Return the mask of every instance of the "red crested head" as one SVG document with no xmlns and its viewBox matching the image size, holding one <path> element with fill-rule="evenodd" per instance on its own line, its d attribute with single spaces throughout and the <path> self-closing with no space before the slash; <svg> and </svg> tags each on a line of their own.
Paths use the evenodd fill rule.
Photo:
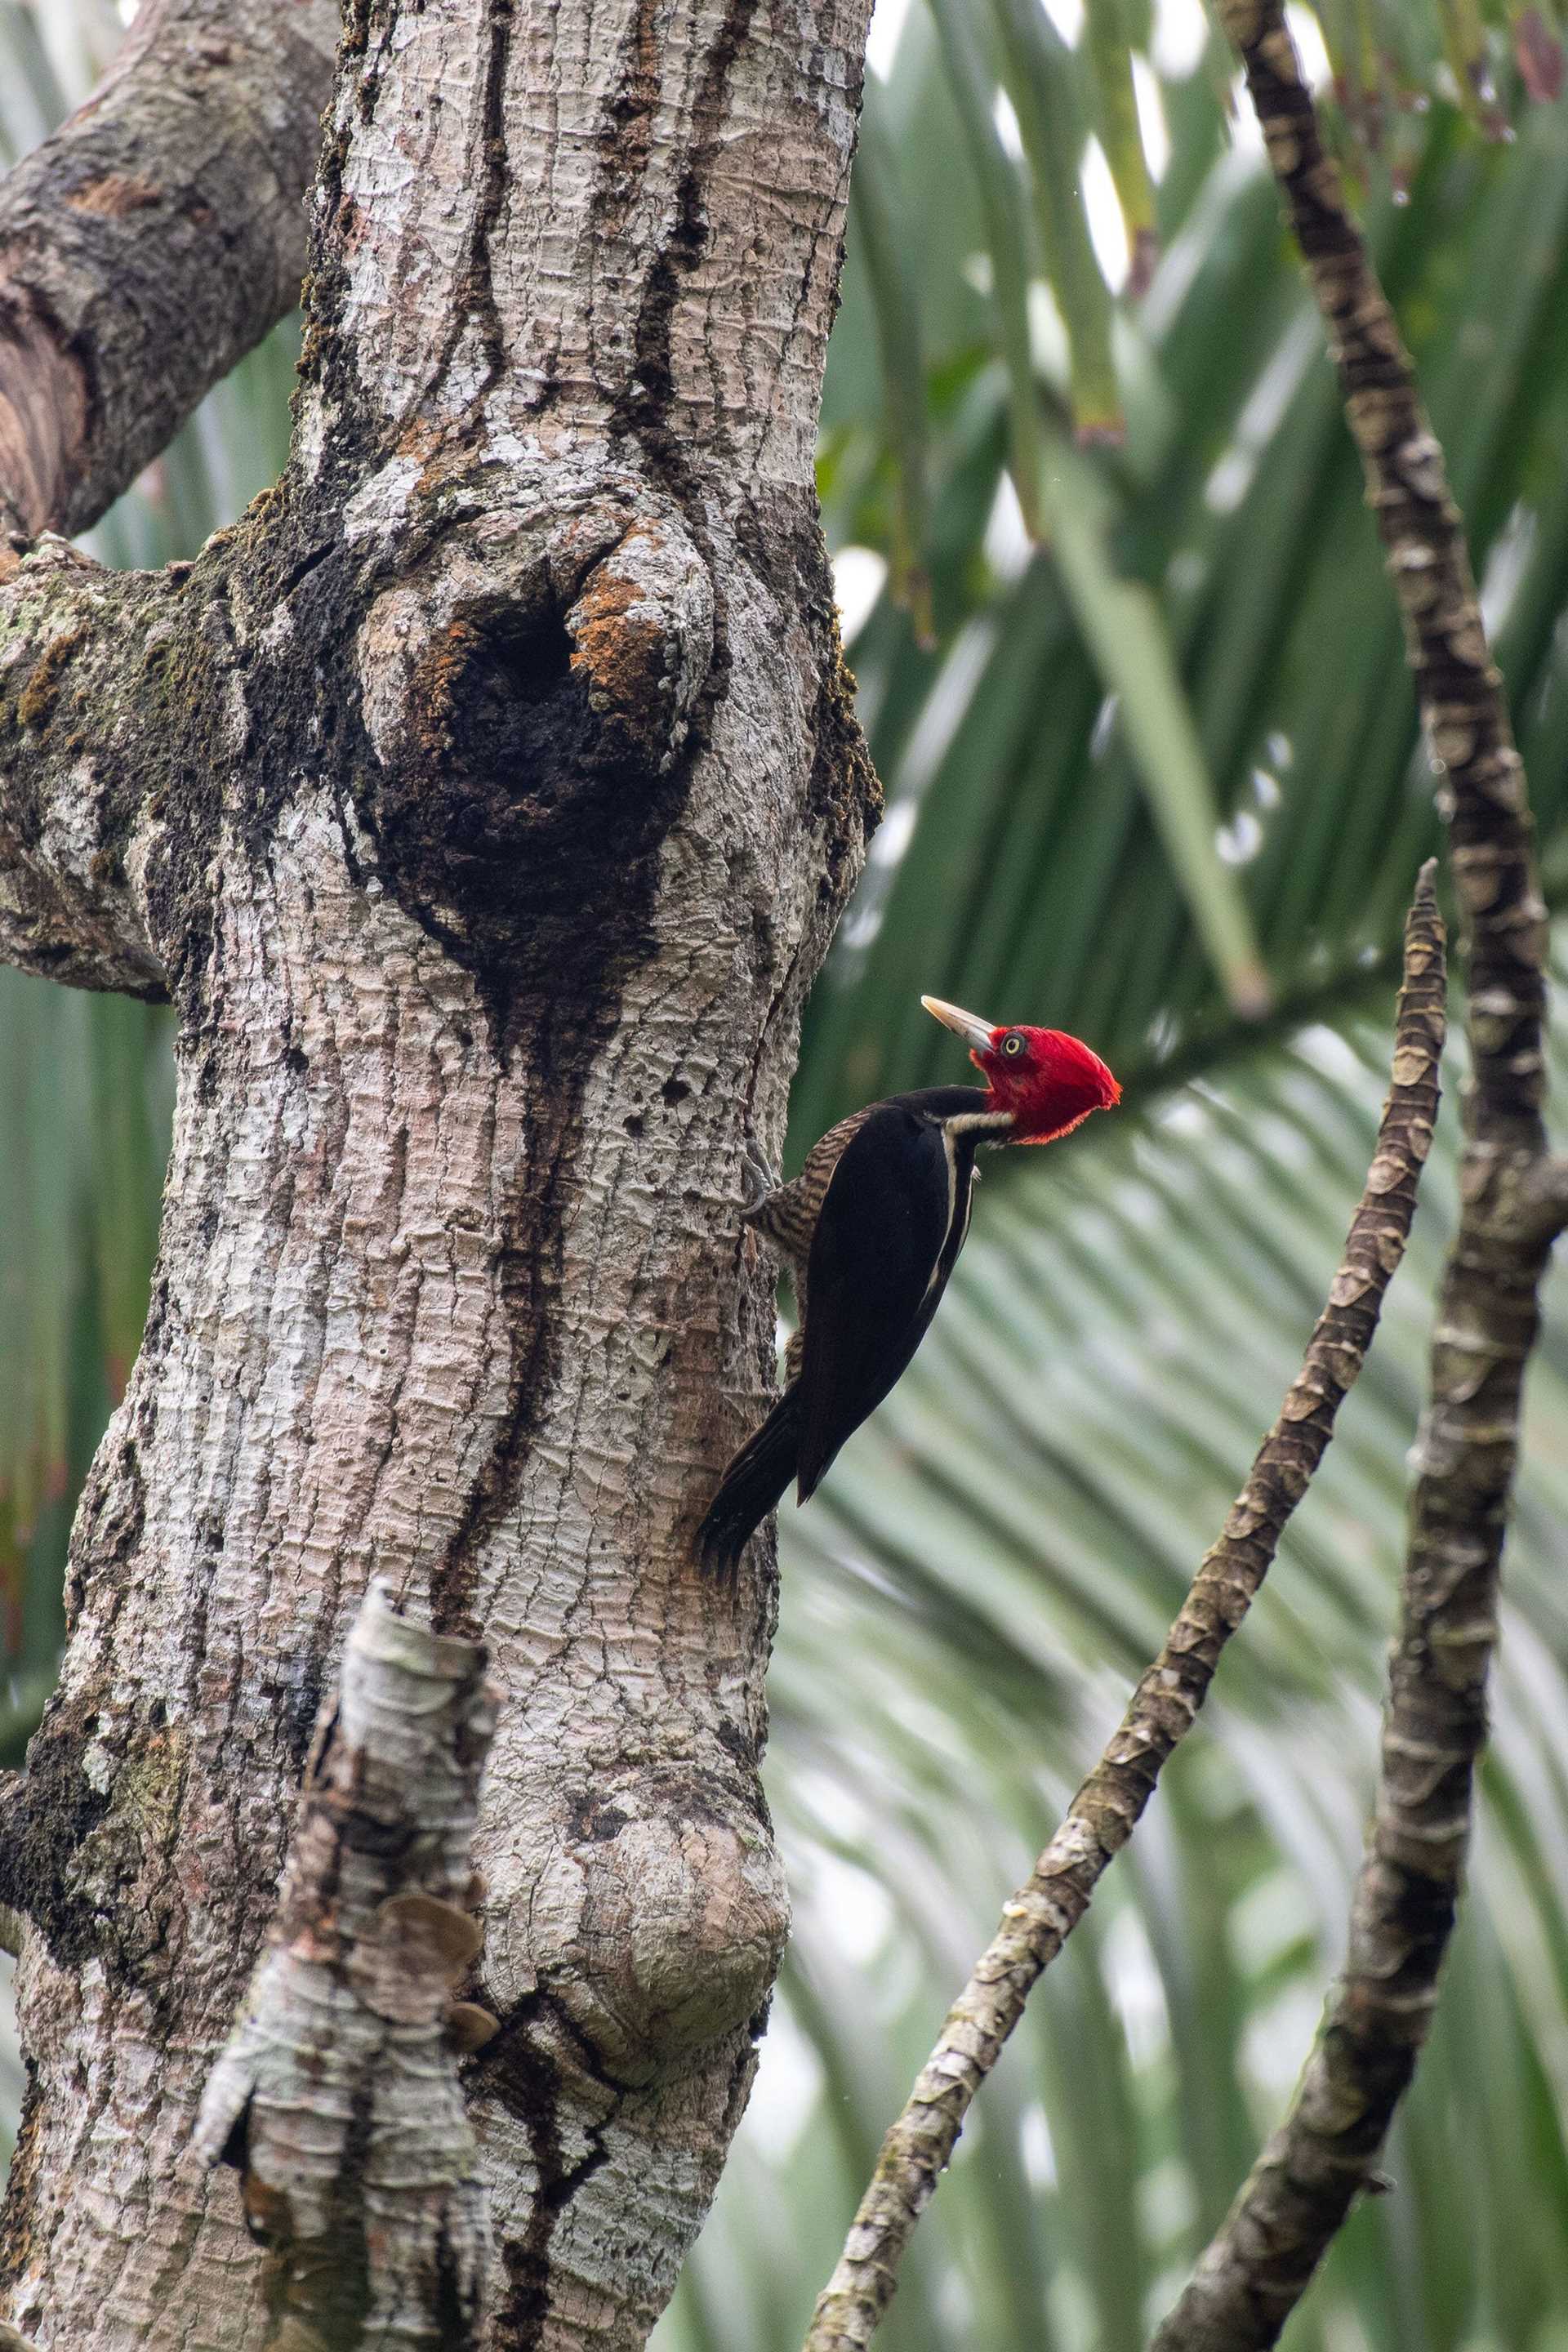
<svg viewBox="0 0 1568 2352">
<path fill-rule="evenodd" d="M 985 1077 L 992 1108 L 1010 1113 L 1015 1123 L 1006 1141 L 1022 1144 L 1043 1144 L 1068 1133 L 1096 1110 L 1114 1108 L 1120 1101 L 1121 1087 L 1110 1069 L 1084 1043 L 1064 1032 L 1028 1026 L 994 1026 L 941 1000 L 924 996 L 923 1007 L 970 1044 L 970 1058 Z"/>
</svg>

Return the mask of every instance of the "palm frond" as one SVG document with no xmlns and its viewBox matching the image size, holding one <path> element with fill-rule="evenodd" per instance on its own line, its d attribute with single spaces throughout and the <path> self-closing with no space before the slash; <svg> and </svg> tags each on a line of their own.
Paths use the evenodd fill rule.
<svg viewBox="0 0 1568 2352">
<path fill-rule="evenodd" d="M 820 2286 L 864 2179 L 866 2147 L 903 2095 L 945 2005 L 1157 1642 L 1294 1367 L 1364 1171 L 1385 1083 L 1386 1017 L 1359 1013 L 1214 1060 L 1206 1075 L 1049 1152 L 997 1164 L 935 1328 L 894 1396 L 850 1445 L 807 1514 L 786 1514 L 770 1786 L 799 1909 L 781 2035 L 693 2273 L 658 2343 L 685 2352 L 688 2303 L 739 2265 L 759 2206 Z M 1180 1752 L 1152 1811 L 984 2094 L 976 2143 L 938 2193 L 921 2281 L 902 2290 L 886 2333 L 891 2346 L 1135 2349 L 1184 2265 L 1225 2208 L 1304 2055 L 1342 1940 L 1374 1767 L 1381 1671 L 1403 1540 L 1405 1464 L 1420 1407 L 1430 1298 L 1457 1197 L 1455 1067 L 1413 1241 L 1361 1384 L 1194 1740 Z M 1568 1607 L 1560 1575 L 1568 1490 L 1568 1308 L 1556 1298 L 1531 1399 L 1531 1446 L 1511 1541 L 1496 1741 L 1484 1773 L 1471 1895 L 1436 2033 L 1391 2165 L 1396 2188 L 1359 2213 L 1286 2345 L 1453 2347 L 1490 2341 L 1547 2352 L 1568 2293 Z M 799 2342 L 800 2291 L 746 2334 L 759 2352 Z"/>
<path fill-rule="evenodd" d="M 1191 721 L 1148 722 L 1138 745 L 1114 656 L 1131 665 L 1135 635 L 1091 611 L 1071 524 L 1038 552 L 998 531 L 1009 443 L 1002 393 L 981 352 L 928 343 L 932 380 L 928 554 L 939 649 L 923 654 L 889 599 L 874 607 L 850 649 L 889 811 L 868 879 L 811 1006 L 795 1120 L 798 1149 L 856 1100 L 936 1076 L 942 1045 L 916 1003 L 931 989 L 998 1019 L 1041 1018 L 1086 1034 L 1126 1079 L 1226 1045 L 1242 940 L 1254 939 L 1274 997 L 1300 1012 L 1395 942 L 1409 878 L 1437 834 L 1393 608 L 1319 332 L 1279 232 L 1272 187 L 1255 162 L 1232 154 L 1215 164 L 1191 196 L 1138 320 L 1124 322 L 1127 450 L 1074 454 L 1100 503 L 1106 613 L 1154 610 Z M 1435 106 L 1422 122 L 1406 204 L 1370 200 L 1379 262 L 1414 346 L 1467 514 L 1515 706 L 1554 889 L 1568 882 L 1568 851 L 1556 853 L 1568 787 L 1561 713 L 1568 647 L 1556 629 L 1568 551 L 1568 313 L 1559 295 L 1568 190 L 1568 131 L 1560 110 L 1528 109 L 1510 147 L 1480 139 L 1458 109 Z M 840 541 L 862 541 L 874 527 L 844 467 L 826 510 Z M 879 428 L 841 402 L 833 410 L 839 441 Z M 1211 887 L 1217 869 L 1235 896 L 1236 925 Z M 1202 840 L 1205 797 L 1218 822 Z"/>
</svg>

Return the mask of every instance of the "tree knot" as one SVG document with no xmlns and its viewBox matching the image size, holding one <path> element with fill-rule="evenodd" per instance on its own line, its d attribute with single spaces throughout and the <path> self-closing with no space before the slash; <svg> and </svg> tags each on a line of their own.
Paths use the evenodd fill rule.
<svg viewBox="0 0 1568 2352">
<path fill-rule="evenodd" d="M 708 570 L 675 509 L 640 486 L 582 495 L 573 504 L 493 512 L 461 523 L 374 604 L 359 638 L 359 663 L 374 767 L 357 797 L 386 878 L 405 905 L 454 952 L 510 992 L 532 979 L 544 985 L 591 928 L 616 929 L 616 908 L 632 904 L 627 877 L 654 856 L 679 802 L 683 746 L 713 655 L 713 595 Z"/>
</svg>

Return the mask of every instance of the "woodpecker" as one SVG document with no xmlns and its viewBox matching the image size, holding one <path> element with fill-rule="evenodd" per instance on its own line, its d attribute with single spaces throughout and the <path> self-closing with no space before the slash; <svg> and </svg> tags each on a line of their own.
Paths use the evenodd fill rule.
<svg viewBox="0 0 1568 2352">
<path fill-rule="evenodd" d="M 1107 1066 L 1078 1038 L 1046 1028 L 993 1025 L 936 997 L 921 996 L 923 1008 L 967 1042 L 985 1087 L 937 1087 L 900 1095 L 851 1114 L 817 1141 L 794 1181 L 777 1185 L 750 1160 L 742 1221 L 771 1244 L 793 1276 L 799 1323 L 785 1356 L 785 1390 L 763 1424 L 731 1461 L 697 1536 L 697 1558 L 712 1574 L 732 1577 L 746 1542 L 794 1478 L 800 1504 L 810 1498 L 844 1442 L 896 1384 L 930 1326 L 967 1233 L 980 1146 L 1045 1144 L 1071 1132 L 1094 1111 L 1117 1105 L 1121 1087 Z"/>
</svg>

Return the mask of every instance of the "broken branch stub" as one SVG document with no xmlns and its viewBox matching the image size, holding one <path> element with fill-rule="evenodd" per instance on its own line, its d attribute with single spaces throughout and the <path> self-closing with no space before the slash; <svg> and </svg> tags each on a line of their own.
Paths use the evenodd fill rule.
<svg viewBox="0 0 1568 2352">
<path fill-rule="evenodd" d="M 458 2079 L 458 2060 L 479 2037 L 478 2013 L 453 1997 L 482 1945 L 468 1848 L 497 1708 L 479 1643 L 435 1634 L 424 1614 L 397 1609 L 380 1581 L 363 1601 L 345 1647 L 339 1691 L 318 1722 L 277 1916 L 239 2022 L 208 2082 L 192 2143 L 201 2159 L 237 2168 L 249 2231 L 269 2252 L 268 2299 L 276 2352 L 336 2352 L 384 2340 L 457 2352 L 477 2343 L 489 2236 L 486 2200 Z"/>
</svg>

